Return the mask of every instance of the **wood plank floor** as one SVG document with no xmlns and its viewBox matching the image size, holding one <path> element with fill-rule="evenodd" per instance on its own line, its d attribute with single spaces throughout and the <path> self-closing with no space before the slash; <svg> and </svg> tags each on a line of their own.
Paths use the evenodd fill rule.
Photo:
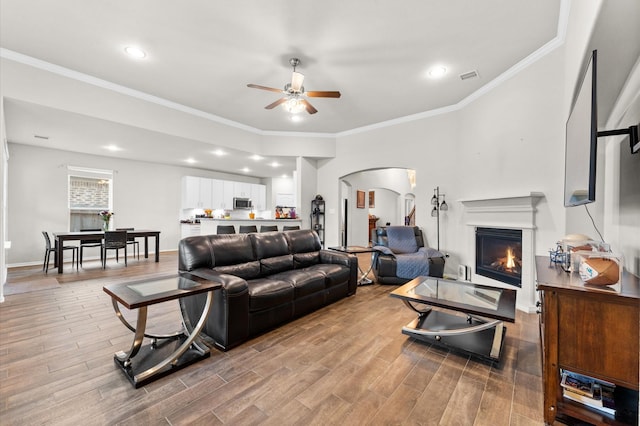
<svg viewBox="0 0 640 426">
<path fill-rule="evenodd" d="M 113 353 L 130 347 L 132 335 L 114 315 L 109 296 L 102 291 L 103 284 L 177 271 L 177 253 L 163 253 L 160 262 L 130 260 L 128 268 L 111 260 L 104 272 L 97 261 L 87 262 L 78 272 L 67 266 L 61 276 L 51 269 L 48 276 L 57 278 L 62 287 L 6 296 L 6 302 L 0 305 L 0 425 L 71 425 L 86 424 L 161 425 L 165 424 L 300 425 L 539 425 L 543 423 L 540 347 L 536 315 L 518 312 L 516 324 L 508 324 L 502 362 L 495 366 L 410 339 L 399 331 L 416 315 L 388 293 L 397 286 L 371 285 L 358 288 L 357 294 L 251 340 L 229 352 L 212 351 L 211 357 L 136 390 L 113 364 Z M 177 304 L 154 305 L 149 320 L 155 331 L 180 328 Z M 45 276 L 38 267 L 10 269 L 8 282 L 14 285 Z M 359 259 L 367 263 L 366 254 Z"/>
</svg>

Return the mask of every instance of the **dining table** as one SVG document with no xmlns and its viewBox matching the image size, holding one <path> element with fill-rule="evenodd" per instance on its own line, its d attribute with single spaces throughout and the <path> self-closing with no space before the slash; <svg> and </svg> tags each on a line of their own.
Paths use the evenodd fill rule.
<svg viewBox="0 0 640 426">
<path fill-rule="evenodd" d="M 72 241 L 95 240 L 104 238 L 104 231 L 65 231 L 63 232 L 54 232 L 55 246 L 55 264 L 58 269 L 59 274 L 63 274 L 63 247 L 65 241 Z M 144 238 L 144 257 L 149 258 L 149 237 L 155 238 L 155 262 L 159 262 L 160 240 L 159 242 L 160 231 L 154 230 L 136 229 L 134 230 L 127 230 L 127 236 L 135 238 Z"/>
</svg>

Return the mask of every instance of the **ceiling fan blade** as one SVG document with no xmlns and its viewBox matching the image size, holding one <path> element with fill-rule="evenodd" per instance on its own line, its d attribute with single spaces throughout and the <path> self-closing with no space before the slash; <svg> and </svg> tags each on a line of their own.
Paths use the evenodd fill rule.
<svg viewBox="0 0 640 426">
<path fill-rule="evenodd" d="M 247 84 L 247 87 L 270 91 L 280 93 L 284 92 L 280 89 L 273 88 L 259 85 L 253 84 Z"/>
<path fill-rule="evenodd" d="M 299 100 L 304 104 L 306 109 L 309 114 L 314 114 L 318 112 L 309 102 L 303 99 Z"/>
<path fill-rule="evenodd" d="M 265 109 L 272 109 L 281 104 L 287 101 L 287 98 L 282 98 L 266 106 Z"/>
<path fill-rule="evenodd" d="M 338 91 L 308 91 L 304 93 L 309 97 L 321 97 L 336 98 L 340 98 L 342 94 Z"/>
</svg>

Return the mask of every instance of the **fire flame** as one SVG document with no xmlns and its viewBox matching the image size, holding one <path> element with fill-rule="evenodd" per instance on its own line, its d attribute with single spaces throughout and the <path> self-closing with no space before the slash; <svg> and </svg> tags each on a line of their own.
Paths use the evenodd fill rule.
<svg viewBox="0 0 640 426">
<path fill-rule="evenodd" d="M 515 267 L 515 260 L 514 262 L 515 257 L 513 254 L 511 247 L 510 246 L 507 250 L 507 257 L 506 268 L 510 269 Z"/>
</svg>

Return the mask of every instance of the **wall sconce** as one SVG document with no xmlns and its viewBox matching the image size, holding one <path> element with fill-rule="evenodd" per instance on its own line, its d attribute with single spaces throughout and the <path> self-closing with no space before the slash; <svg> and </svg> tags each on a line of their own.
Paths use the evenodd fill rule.
<svg viewBox="0 0 640 426">
<path fill-rule="evenodd" d="M 431 204 L 434 206 L 431 212 L 431 216 L 437 218 L 437 249 L 440 250 L 439 242 L 440 226 L 440 211 L 448 211 L 448 206 L 445 200 L 445 194 L 440 194 L 438 186 L 434 190 L 434 194 L 431 200 Z"/>
</svg>

